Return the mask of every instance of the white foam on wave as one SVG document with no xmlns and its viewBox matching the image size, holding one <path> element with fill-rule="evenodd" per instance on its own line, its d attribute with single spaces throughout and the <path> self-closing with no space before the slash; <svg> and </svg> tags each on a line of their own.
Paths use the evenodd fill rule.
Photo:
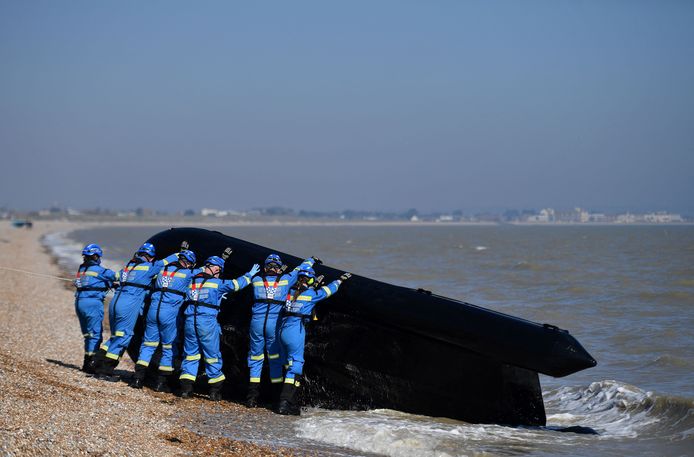
<svg viewBox="0 0 694 457">
<path fill-rule="evenodd" d="M 589 448 L 598 440 L 610 449 L 613 442 L 635 439 L 650 439 L 658 437 L 669 442 L 691 439 L 694 416 L 694 404 L 691 400 L 657 395 L 618 381 L 607 380 L 592 383 L 586 387 L 564 387 L 544 393 L 547 414 L 547 427 L 512 427 L 484 424 L 469 424 L 457 421 L 408 414 L 390 410 L 354 411 L 328 411 L 316 409 L 309 410 L 296 424 L 297 433 L 300 437 L 364 452 L 370 452 L 395 457 L 431 457 L 474 456 L 529 452 L 550 455 L 563 452 L 558 448 L 573 449 L 577 446 Z M 586 435 L 571 433 L 559 433 L 555 430 L 573 426 L 590 427 L 600 435 Z"/>
<path fill-rule="evenodd" d="M 548 426 L 553 422 L 563 426 L 579 425 L 593 428 L 599 432 L 601 438 L 634 438 L 644 435 L 659 435 L 674 441 L 685 439 L 682 427 L 686 427 L 691 423 L 694 416 L 694 401 L 681 398 L 657 395 L 628 384 L 613 380 L 606 380 L 592 383 L 587 387 L 564 387 L 544 393 L 546 410 L 557 412 L 548 416 Z"/>
<path fill-rule="evenodd" d="M 488 247 L 484 246 L 475 246 L 475 250 L 479 251 L 483 251 L 488 249 Z"/>
<path fill-rule="evenodd" d="M 45 235 L 42 239 L 43 245 L 48 248 L 52 255 L 56 258 L 59 265 L 69 270 L 76 270 L 82 262 L 81 252 L 84 246 L 69 237 L 70 232 L 53 232 Z M 107 268 L 117 271 L 121 266 L 113 262 L 105 261 L 101 264 Z"/>
<path fill-rule="evenodd" d="M 539 428 L 523 429 L 485 424 L 468 424 L 451 420 L 412 415 L 390 410 L 352 411 L 334 411 L 312 410 L 297 422 L 297 432 L 300 437 L 364 452 L 377 453 L 392 457 L 441 457 L 494 455 L 502 450 L 506 453 L 510 451 L 522 453 L 530 451 L 543 444 L 556 444 L 556 432 Z M 575 436 L 562 435 L 560 438 L 568 445 L 574 442 Z"/>
</svg>

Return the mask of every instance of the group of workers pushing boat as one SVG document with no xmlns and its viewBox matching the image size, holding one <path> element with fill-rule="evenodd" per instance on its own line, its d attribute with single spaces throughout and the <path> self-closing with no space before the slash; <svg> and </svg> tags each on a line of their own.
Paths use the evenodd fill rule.
<svg viewBox="0 0 694 457">
<path fill-rule="evenodd" d="M 192 395 L 200 363 L 204 363 L 210 400 L 219 401 L 224 380 L 220 347 L 221 330 L 217 317 L 224 294 L 238 291 L 252 284 L 254 295 L 250 328 L 250 345 L 248 357 L 250 376 L 246 401 L 247 407 L 256 407 L 259 401 L 261 375 L 266 356 L 277 412 L 281 414 L 299 414 L 300 405 L 297 394 L 303 372 L 305 335 L 304 324 L 310 318 L 316 303 L 334 294 L 342 282 L 350 278 L 349 272 L 325 286 L 318 285 L 313 265 L 320 260 L 312 256 L 286 274 L 280 255 L 272 254 L 265 259 L 262 274 L 259 264 L 254 264 L 247 273 L 235 279 L 220 280 L 228 253 L 207 258 L 201 268 L 196 268 L 196 255 L 184 245 L 182 250 L 160 260 L 155 260 L 155 247 L 150 243 L 144 243 L 129 262 L 117 273 L 101 266 L 102 250 L 97 244 L 89 244 L 82 250 L 83 262 L 77 271 L 75 304 L 84 340 L 85 355 L 82 370 L 105 380 L 117 381 L 114 370 L 130 344 L 138 317 L 144 311 L 146 298 L 150 302 L 145 321 L 145 331 L 130 386 L 141 389 L 158 346 L 161 350 L 154 391 L 170 391 L 170 380 L 175 370 L 175 362 L 180 355 L 179 395 L 185 399 Z M 112 287 L 117 290 L 109 305 L 110 338 L 102 343 L 103 302 Z M 181 340 L 184 350 L 179 354 Z"/>
</svg>

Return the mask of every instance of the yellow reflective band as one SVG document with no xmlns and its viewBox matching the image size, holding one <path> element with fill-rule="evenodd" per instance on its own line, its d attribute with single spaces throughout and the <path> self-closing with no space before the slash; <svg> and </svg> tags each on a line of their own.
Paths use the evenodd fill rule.
<svg viewBox="0 0 694 457">
<path fill-rule="evenodd" d="M 219 286 L 219 284 L 215 283 L 211 283 L 207 282 L 201 287 L 206 288 L 213 288 L 217 289 Z"/>
<path fill-rule="evenodd" d="M 215 378 L 209 379 L 208 383 L 211 384 L 213 384 L 225 380 L 225 376 L 223 375 L 220 376 Z"/>
<path fill-rule="evenodd" d="M 284 286 L 288 285 L 288 280 L 282 280 L 277 283 L 279 287 L 280 286 Z"/>
<path fill-rule="evenodd" d="M 250 380 L 251 383 L 260 383 L 260 377 L 251 377 Z"/>
<path fill-rule="evenodd" d="M 288 366 L 292 366 L 293 364 L 293 360 L 290 359 L 288 362 Z"/>
<path fill-rule="evenodd" d="M 97 277 L 98 275 L 98 273 L 94 271 L 88 271 L 84 272 L 84 275 L 87 276 Z"/>
<path fill-rule="evenodd" d="M 298 381 L 297 382 L 296 380 L 295 385 L 297 388 L 300 386 L 300 382 Z"/>
<path fill-rule="evenodd" d="M 159 370 L 161 371 L 172 372 L 174 370 L 173 367 L 169 366 L 159 366 Z"/>
<path fill-rule="evenodd" d="M 271 383 L 275 384 L 276 383 L 282 383 L 284 378 L 282 377 L 278 378 L 271 378 Z"/>
<path fill-rule="evenodd" d="M 324 286 L 320 288 L 325 291 L 327 295 L 328 296 L 329 296 L 333 293 L 331 291 L 327 286 Z"/>
<path fill-rule="evenodd" d="M 186 275 L 182 273 L 178 273 L 178 272 L 174 274 L 174 277 L 181 278 L 186 278 Z"/>
<path fill-rule="evenodd" d="M 121 331 L 115 331 L 114 335 L 118 337 L 120 337 L 125 336 L 125 332 Z"/>
<path fill-rule="evenodd" d="M 160 344 L 159 343 L 158 341 L 153 342 L 149 341 L 145 341 L 144 344 L 145 346 L 152 347 L 156 347 Z"/>
<path fill-rule="evenodd" d="M 142 360 L 139 360 L 135 363 L 138 365 L 142 365 L 146 367 L 148 367 L 150 362 Z"/>
<path fill-rule="evenodd" d="M 162 261 L 165 266 L 169 264 L 169 261 L 165 259 L 162 259 Z"/>
<path fill-rule="evenodd" d="M 106 355 L 106 357 L 114 360 L 118 360 L 119 359 L 119 355 L 117 354 L 112 354 L 114 353 L 107 352 Z"/>
<path fill-rule="evenodd" d="M 85 333 L 81 336 L 86 337 L 90 337 L 91 335 L 91 333 Z"/>
<path fill-rule="evenodd" d="M 138 265 L 140 266 L 136 266 L 131 270 L 144 271 L 148 271 L 150 267 L 148 266 L 142 265 Z"/>
<path fill-rule="evenodd" d="M 239 285 L 237 281 L 237 280 L 233 279 L 235 280 L 232 280 L 233 285 L 234 283 L 234 288 L 235 290 L 239 290 Z"/>
<path fill-rule="evenodd" d="M 201 359 L 201 355 L 199 354 L 195 354 L 197 355 L 192 355 L 186 356 L 185 360 L 190 361 L 199 360 Z"/>
<path fill-rule="evenodd" d="M 181 374 L 179 378 L 181 380 L 189 380 L 194 381 L 196 380 L 196 376 L 188 374 Z"/>
<path fill-rule="evenodd" d="M 280 357 L 280 354 L 268 354 L 268 358 L 272 360 L 277 359 Z"/>
<path fill-rule="evenodd" d="M 264 358 L 264 354 L 260 354 L 262 355 L 251 355 L 250 358 L 252 360 L 263 360 Z"/>
<path fill-rule="evenodd" d="M 261 281 L 259 282 L 257 281 L 252 283 L 254 287 L 255 286 L 260 286 L 264 287 L 264 283 Z"/>
<path fill-rule="evenodd" d="M 294 384 L 295 382 L 294 378 L 285 378 L 284 383 L 289 384 Z"/>
<path fill-rule="evenodd" d="M 215 363 L 219 361 L 219 359 L 217 358 L 206 358 L 205 361 L 207 363 Z"/>
<path fill-rule="evenodd" d="M 299 301 L 308 301 L 312 300 L 313 297 L 312 296 L 304 295 L 299 295 L 296 300 Z"/>
<path fill-rule="evenodd" d="M 102 344 L 100 345 L 100 349 L 101 349 L 105 351 L 109 350 L 108 349 L 108 345 L 104 344 Z"/>
<path fill-rule="evenodd" d="M 85 352 L 85 355 L 90 356 L 95 355 L 95 352 Z"/>
<path fill-rule="evenodd" d="M 172 348 L 172 344 L 162 344 L 162 348 L 165 349 L 170 349 Z"/>
</svg>

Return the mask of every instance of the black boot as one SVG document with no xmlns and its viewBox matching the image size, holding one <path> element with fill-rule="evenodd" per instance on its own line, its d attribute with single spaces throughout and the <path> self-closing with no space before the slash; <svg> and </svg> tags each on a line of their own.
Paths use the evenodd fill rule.
<svg viewBox="0 0 694 457">
<path fill-rule="evenodd" d="M 193 381 L 187 380 L 186 381 L 185 379 L 180 381 L 180 390 L 179 394 L 181 398 L 189 398 L 192 396 L 194 384 Z"/>
<path fill-rule="evenodd" d="M 171 392 L 169 385 L 169 377 L 168 373 L 164 375 L 161 371 L 157 377 L 156 383 L 153 390 L 157 392 L 163 392 L 167 393 Z"/>
<path fill-rule="evenodd" d="M 209 385 L 209 399 L 212 401 L 220 401 L 222 398 L 221 391 L 223 383 L 223 381 L 219 381 L 221 382 L 214 383 Z"/>
<path fill-rule="evenodd" d="M 258 401 L 260 394 L 260 383 L 249 383 L 247 394 L 246 403 L 247 408 L 254 408 L 258 406 Z"/>
<path fill-rule="evenodd" d="M 300 408 L 298 402 L 298 397 L 297 393 L 300 382 L 299 377 L 295 377 L 294 383 L 284 383 L 280 397 L 279 406 L 277 410 L 278 414 L 285 415 L 300 415 Z"/>
<path fill-rule="evenodd" d="M 84 358 L 83 362 L 82 371 L 89 374 L 94 374 L 95 366 L 94 354 L 90 355 L 85 355 Z"/>
<path fill-rule="evenodd" d="M 271 399 L 272 403 L 271 402 L 272 407 L 277 407 L 278 404 L 280 400 L 281 394 L 283 390 L 283 383 L 279 382 L 281 383 L 275 383 L 271 384 L 271 395 L 272 395 Z"/>
<path fill-rule="evenodd" d="M 143 388 L 146 375 L 147 367 L 140 364 L 135 364 L 135 373 L 133 378 L 130 384 L 130 386 L 137 389 L 141 389 Z"/>
<path fill-rule="evenodd" d="M 118 376 L 114 375 L 114 371 L 119 362 L 117 359 L 105 358 L 103 362 L 96 370 L 96 376 L 101 379 L 111 382 L 116 382 L 120 379 Z"/>
</svg>

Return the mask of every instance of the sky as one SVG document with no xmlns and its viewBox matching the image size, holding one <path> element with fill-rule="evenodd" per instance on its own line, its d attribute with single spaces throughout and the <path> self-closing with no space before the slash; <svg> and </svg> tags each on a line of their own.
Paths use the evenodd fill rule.
<svg viewBox="0 0 694 457">
<path fill-rule="evenodd" d="M 39 1 L 3 0 L 0 6 L 0 206 L 29 210 L 50 206 L 126 208 L 146 207 L 165 210 L 208 207 L 230 209 L 278 206 L 311 210 L 370 210 L 471 211 L 576 206 L 605 211 L 665 210 L 694 213 L 694 1 L 444 1 L 160 1 Z"/>
</svg>

